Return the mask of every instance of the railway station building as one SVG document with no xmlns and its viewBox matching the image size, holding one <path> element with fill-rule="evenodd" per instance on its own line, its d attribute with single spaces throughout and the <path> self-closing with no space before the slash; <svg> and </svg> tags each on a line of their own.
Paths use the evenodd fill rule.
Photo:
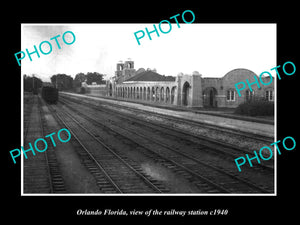
<svg viewBox="0 0 300 225">
<path fill-rule="evenodd" d="M 274 82 L 267 86 L 261 85 L 251 85 L 252 91 L 250 91 L 248 87 L 241 91 L 241 96 L 236 92 L 235 84 L 248 79 L 250 83 L 255 82 L 255 76 L 259 79 L 255 73 L 247 69 L 240 68 L 232 70 L 222 76 L 214 78 L 208 77 L 204 77 L 197 71 L 187 74 L 180 73 L 176 76 L 165 76 L 160 74 L 155 70 L 139 68 L 137 71 L 134 67 L 134 61 L 129 59 L 123 63 L 121 60 L 116 66 L 115 76 L 110 79 L 107 83 L 107 96 L 128 100 L 142 102 L 151 102 L 156 104 L 175 105 L 190 107 L 224 107 L 233 108 L 246 101 L 257 99 L 264 99 L 267 101 L 274 101 Z M 262 77 L 263 83 L 268 83 L 271 77 Z"/>
</svg>

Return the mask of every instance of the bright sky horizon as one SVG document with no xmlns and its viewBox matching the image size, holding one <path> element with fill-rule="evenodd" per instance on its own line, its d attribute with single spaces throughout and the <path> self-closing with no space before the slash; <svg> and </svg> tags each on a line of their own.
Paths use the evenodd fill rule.
<svg viewBox="0 0 300 225">
<path fill-rule="evenodd" d="M 129 57 L 133 60 L 135 69 L 144 68 L 155 68 L 159 74 L 175 76 L 179 73 L 190 74 L 194 71 L 198 71 L 204 77 L 221 77 L 230 71 L 237 68 L 243 68 L 251 70 L 258 75 L 263 71 L 267 71 L 276 66 L 276 24 L 185 24 L 180 23 L 180 29 L 176 23 L 172 23 L 172 29 L 167 35 L 159 32 L 160 38 L 155 32 L 151 34 L 152 40 L 145 34 L 144 38 L 140 39 L 141 45 L 139 46 L 133 33 L 142 30 L 146 33 L 145 26 L 149 31 L 153 30 L 153 24 L 158 28 L 158 23 L 148 24 L 138 24 L 21 24 L 21 51 L 34 52 L 34 44 L 39 50 L 39 44 L 43 41 L 49 41 L 52 45 L 52 52 L 46 56 L 40 53 L 40 58 L 35 54 L 31 55 L 33 61 L 29 61 L 28 54 L 21 62 L 21 74 L 31 75 L 33 74 L 44 81 L 49 82 L 52 75 L 62 73 L 75 77 L 77 73 L 97 72 L 108 75 L 104 79 L 112 78 L 116 69 L 116 65 L 119 60 L 126 61 Z M 66 45 L 62 39 L 62 34 L 67 31 L 71 31 L 75 34 L 76 40 L 72 45 Z M 61 49 L 57 48 L 55 41 L 49 39 L 57 35 L 61 35 L 58 39 Z M 45 43 L 42 48 L 47 51 Z M 162 27 L 163 30 L 168 30 L 168 27 Z"/>
</svg>

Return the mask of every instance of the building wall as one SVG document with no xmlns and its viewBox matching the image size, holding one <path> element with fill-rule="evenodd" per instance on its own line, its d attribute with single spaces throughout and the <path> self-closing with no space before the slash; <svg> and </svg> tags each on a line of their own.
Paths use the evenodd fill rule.
<svg viewBox="0 0 300 225">
<path fill-rule="evenodd" d="M 107 96 L 107 84 L 99 85 L 88 85 L 84 82 L 83 81 L 82 86 L 85 90 L 85 94 L 86 93 L 97 96 Z"/>
<path fill-rule="evenodd" d="M 222 105 L 223 101 L 222 82 L 222 78 L 203 78 L 202 81 L 202 89 L 203 107 L 219 107 Z"/>
<path fill-rule="evenodd" d="M 260 83 L 259 77 L 253 72 L 249 70 L 245 69 L 236 69 L 229 72 L 222 78 L 223 86 L 223 91 L 224 99 L 221 104 L 220 107 L 236 107 L 240 104 L 250 99 L 251 98 L 265 98 L 265 94 L 266 90 L 272 90 L 274 93 L 274 81 L 269 85 L 268 86 L 262 85 Z M 235 87 L 235 84 L 239 82 L 243 82 L 245 83 L 245 87 L 244 89 L 240 91 L 241 96 L 240 97 Z M 234 93 L 234 100 L 229 99 L 228 95 L 228 91 L 230 91 Z M 251 92 L 246 80 L 248 80 L 249 84 L 251 84 L 252 92 Z M 254 77 L 259 81 L 258 86 L 256 82 L 256 81 Z M 242 87 L 244 85 L 240 84 L 238 87 Z"/>
<path fill-rule="evenodd" d="M 177 85 L 177 105 L 188 106 L 186 107 L 198 106 L 202 106 L 203 102 L 202 95 L 202 79 L 200 74 L 196 74 L 188 75 L 179 74 L 176 79 Z"/>
<path fill-rule="evenodd" d="M 120 98 L 144 101 L 154 102 L 164 104 L 177 104 L 177 101 L 174 101 L 177 99 L 176 82 L 165 81 L 157 82 L 135 81 L 137 82 L 124 82 L 115 86 L 114 95 L 115 97 Z M 173 90 L 173 94 L 172 91 Z"/>
<path fill-rule="evenodd" d="M 116 71 L 116 77 L 107 83 L 106 87 L 107 91 L 106 95 L 118 98 L 130 99 L 136 101 L 147 101 L 159 104 L 179 105 L 189 107 L 226 107 L 233 108 L 246 101 L 252 98 L 269 98 L 269 100 L 274 100 L 274 81 L 270 82 L 271 77 L 262 78 L 264 83 L 271 83 L 268 85 L 264 85 L 259 82 L 260 88 L 255 82 L 255 76 L 259 81 L 259 77 L 252 71 L 245 69 L 235 69 L 230 71 L 222 77 L 218 78 L 204 78 L 196 71 L 191 74 L 178 74 L 175 81 L 161 81 L 157 82 L 153 81 L 125 81 L 128 77 L 135 73 L 135 69 L 133 67 L 133 62 L 116 66 L 122 71 Z M 241 82 L 246 82 L 247 79 L 250 84 L 252 83 L 253 92 L 250 91 L 248 85 L 240 92 L 242 96 L 239 96 L 235 86 L 236 83 Z"/>
</svg>

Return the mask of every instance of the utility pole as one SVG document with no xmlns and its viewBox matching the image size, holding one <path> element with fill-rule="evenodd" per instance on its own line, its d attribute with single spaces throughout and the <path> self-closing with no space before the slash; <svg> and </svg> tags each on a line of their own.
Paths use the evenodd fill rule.
<svg viewBox="0 0 300 225">
<path fill-rule="evenodd" d="M 34 74 L 32 75 L 33 85 L 33 91 L 34 89 Z"/>
</svg>

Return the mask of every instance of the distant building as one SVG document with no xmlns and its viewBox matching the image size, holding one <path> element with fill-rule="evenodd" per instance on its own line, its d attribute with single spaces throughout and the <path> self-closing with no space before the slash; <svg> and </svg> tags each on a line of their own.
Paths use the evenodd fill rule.
<svg viewBox="0 0 300 225">
<path fill-rule="evenodd" d="M 107 95 L 107 88 L 106 84 L 97 84 L 96 82 L 92 82 L 91 86 L 90 84 L 89 86 L 85 81 L 81 83 L 81 88 L 78 88 L 77 91 L 78 92 L 80 92 L 82 87 L 83 88 L 85 89 L 84 93 L 88 93 L 92 95 L 96 95 L 105 96 Z"/>
<path fill-rule="evenodd" d="M 191 74 L 185 74 L 179 73 L 176 77 L 170 76 L 165 76 L 160 74 L 155 70 L 141 68 L 136 71 L 134 68 L 134 62 L 130 59 L 124 62 L 117 62 L 117 69 L 113 78 L 107 82 L 107 96 L 140 101 L 147 101 L 159 104 L 180 105 L 190 107 L 236 107 L 243 102 L 256 98 L 262 98 L 268 101 L 274 101 L 274 82 L 267 86 L 262 85 L 259 89 L 256 84 L 252 86 L 253 91 L 246 89 L 241 91 L 242 96 L 239 97 L 234 85 L 238 82 L 244 81 L 248 79 L 250 83 L 254 82 L 254 76 L 258 77 L 255 73 L 247 69 L 235 69 L 229 72 L 222 77 L 218 78 L 203 77 L 199 72 L 195 71 Z M 262 79 L 270 79 L 269 77 Z"/>
</svg>

